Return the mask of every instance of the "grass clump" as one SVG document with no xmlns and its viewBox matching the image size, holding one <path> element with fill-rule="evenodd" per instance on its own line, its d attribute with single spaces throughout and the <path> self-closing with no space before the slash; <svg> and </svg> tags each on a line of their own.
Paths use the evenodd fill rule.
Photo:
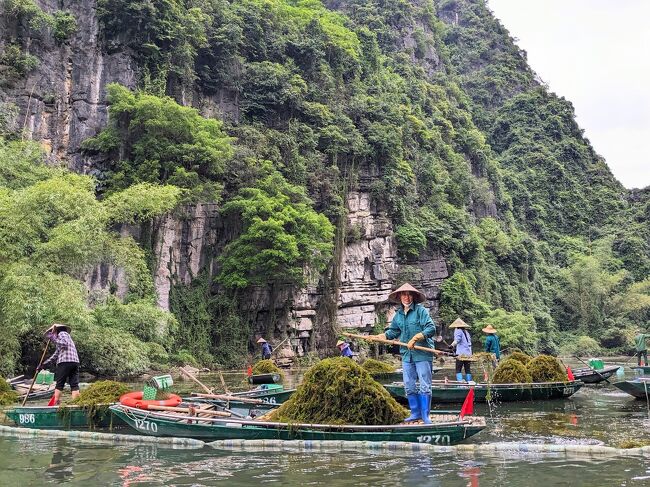
<svg viewBox="0 0 650 487">
<path fill-rule="evenodd" d="M 390 364 L 374 359 L 369 358 L 365 360 L 361 366 L 371 375 L 376 374 L 390 373 L 395 371 L 395 367 Z"/>
<path fill-rule="evenodd" d="M 534 382 L 565 382 L 568 380 L 566 372 L 562 366 L 556 358 L 548 355 L 539 355 L 529 362 L 526 367 L 530 373 Z"/>
<path fill-rule="evenodd" d="M 289 400 L 267 416 L 272 421 L 334 424 L 362 424 L 369 425 L 396 424 L 402 421 L 408 413 L 405 408 L 398 404 L 382 386 L 362 367 L 345 357 L 337 357 L 323 360 L 309 369 L 305 374 L 303 382 Z"/>
<path fill-rule="evenodd" d="M 518 351 L 513 351 L 508 357 L 508 359 L 512 359 L 518 361 L 525 366 L 532 360 L 532 357 L 522 352 Z"/>
<path fill-rule="evenodd" d="M 66 404 L 71 405 L 75 405 L 88 407 L 100 404 L 110 404 L 118 401 L 121 395 L 131 391 L 131 388 L 126 384 L 115 381 L 105 380 L 92 383 L 89 387 L 81 391 L 78 397 Z"/>
<path fill-rule="evenodd" d="M 13 404 L 13 403 L 17 402 L 19 395 L 11 388 L 10 384 L 6 382 L 4 378 L 0 377 L 0 406 L 9 405 Z"/>
<path fill-rule="evenodd" d="M 528 383 L 532 382 L 532 376 L 525 366 L 519 361 L 510 357 L 509 359 L 503 360 L 498 366 L 495 371 L 492 379 L 493 383 L 499 384 L 520 383 Z"/>
</svg>

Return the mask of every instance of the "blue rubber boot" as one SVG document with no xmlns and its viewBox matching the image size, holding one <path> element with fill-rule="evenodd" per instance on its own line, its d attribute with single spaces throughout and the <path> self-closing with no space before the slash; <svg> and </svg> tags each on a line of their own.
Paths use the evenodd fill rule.
<svg viewBox="0 0 650 487">
<path fill-rule="evenodd" d="M 424 424 L 431 424 L 430 415 L 430 407 L 431 395 L 427 394 L 419 394 L 418 397 L 420 405 L 420 409 L 422 414 L 422 420 Z"/>
<path fill-rule="evenodd" d="M 458 382 L 462 382 L 463 380 L 463 375 L 460 371 L 459 373 L 456 373 L 456 378 Z"/>
<path fill-rule="evenodd" d="M 468 383 L 472 382 L 472 375 L 470 374 L 466 374 L 466 380 Z"/>
<path fill-rule="evenodd" d="M 410 422 L 419 420 L 422 418 L 421 413 L 421 404 L 419 400 L 419 396 L 416 394 L 408 394 L 407 397 L 411 414 L 411 415 L 403 421 Z"/>
</svg>

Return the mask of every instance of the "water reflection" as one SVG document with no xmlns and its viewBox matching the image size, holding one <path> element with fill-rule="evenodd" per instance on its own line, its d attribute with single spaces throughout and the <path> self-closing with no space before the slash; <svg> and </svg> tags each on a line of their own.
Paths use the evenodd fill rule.
<svg viewBox="0 0 650 487">
<path fill-rule="evenodd" d="M 45 471 L 45 475 L 46 479 L 63 480 L 73 477 L 73 461 L 75 454 L 75 449 L 67 444 L 66 440 L 62 439 L 58 439 L 52 453 L 52 458 L 49 465 Z"/>
</svg>

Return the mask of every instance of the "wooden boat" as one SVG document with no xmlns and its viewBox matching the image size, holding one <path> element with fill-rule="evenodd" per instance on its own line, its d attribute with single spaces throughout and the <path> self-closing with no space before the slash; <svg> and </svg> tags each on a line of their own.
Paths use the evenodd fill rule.
<svg viewBox="0 0 650 487">
<path fill-rule="evenodd" d="M 476 402 L 485 402 L 489 401 L 504 402 L 546 400 L 568 398 L 580 389 L 584 385 L 581 381 L 553 382 L 516 384 L 493 384 L 479 383 L 472 385 L 462 382 L 450 381 L 446 383 L 442 381 L 432 381 L 432 404 L 441 403 L 463 403 L 471 387 L 474 388 Z M 406 402 L 406 397 L 403 382 L 383 385 L 399 402 Z"/>
<path fill-rule="evenodd" d="M 381 373 L 371 374 L 373 378 L 377 381 L 381 383 L 389 383 L 401 381 L 403 377 L 402 369 L 398 369 L 393 372 L 389 372 Z M 441 367 L 433 366 L 432 369 L 432 374 L 434 375 L 443 369 Z"/>
<path fill-rule="evenodd" d="M 18 407 L 5 411 L 6 416 L 18 426 L 27 428 L 46 429 L 82 429 L 111 428 L 125 425 L 122 421 L 113 417 L 109 409 L 110 404 L 90 408 L 79 406 L 62 406 L 58 407 L 38 406 L 32 406 Z"/>
<path fill-rule="evenodd" d="M 634 366 L 630 368 L 635 371 L 636 374 L 641 375 L 650 375 L 650 366 Z"/>
<path fill-rule="evenodd" d="M 436 415 L 432 417 L 433 424 L 406 424 L 373 426 L 369 425 L 341 425 L 268 422 L 215 417 L 198 417 L 171 411 L 146 411 L 114 404 L 110 411 L 138 432 L 150 435 L 194 438 L 206 440 L 239 439 L 319 440 L 420 442 L 441 445 L 452 445 L 460 442 L 485 429 L 485 418 L 466 416 L 463 420 L 459 420 L 457 415 Z"/>
<path fill-rule="evenodd" d="M 247 398 L 224 395 L 197 393 L 192 393 L 192 396 L 184 398 L 184 403 L 189 403 L 210 404 L 224 411 L 230 412 L 236 417 L 245 418 L 250 417 L 254 418 L 263 415 L 276 408 L 279 404 L 272 404 L 257 398 Z"/>
<path fill-rule="evenodd" d="M 45 399 L 48 399 L 53 396 L 56 384 L 55 383 L 49 384 L 37 384 L 35 383 L 26 401 Z M 14 390 L 19 394 L 21 403 L 29 390 L 32 383 L 32 379 L 25 379 L 21 377 L 13 379 L 8 379 L 7 381 Z"/>
<path fill-rule="evenodd" d="M 248 391 L 232 393 L 230 396 L 241 398 L 253 398 L 260 399 L 265 403 L 276 405 L 282 404 L 284 402 L 295 392 L 295 389 L 284 389 L 282 385 L 265 384 Z"/>
<path fill-rule="evenodd" d="M 606 366 L 602 369 L 596 369 L 589 367 L 576 369 L 572 371 L 576 380 L 579 380 L 584 383 L 592 384 L 599 383 L 608 379 L 621 367 L 613 365 L 611 366 Z"/>
<path fill-rule="evenodd" d="M 650 396 L 650 377 L 642 377 L 631 380 L 623 381 L 612 384 L 619 389 L 639 399 L 646 399 L 648 393 Z"/>
<path fill-rule="evenodd" d="M 247 378 L 249 384 L 276 384 L 282 382 L 282 376 L 278 373 L 267 373 L 265 374 L 256 374 L 252 375 Z"/>
</svg>

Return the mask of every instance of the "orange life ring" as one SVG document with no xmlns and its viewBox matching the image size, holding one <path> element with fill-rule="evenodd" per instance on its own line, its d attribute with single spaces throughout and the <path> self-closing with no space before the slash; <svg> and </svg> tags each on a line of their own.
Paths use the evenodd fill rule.
<svg viewBox="0 0 650 487">
<path fill-rule="evenodd" d="M 171 393 L 169 398 L 164 400 L 143 400 L 143 391 L 134 391 L 122 395 L 119 400 L 120 404 L 131 407 L 147 410 L 149 405 L 153 405 L 175 407 L 179 405 L 182 401 L 181 397 Z"/>
</svg>

